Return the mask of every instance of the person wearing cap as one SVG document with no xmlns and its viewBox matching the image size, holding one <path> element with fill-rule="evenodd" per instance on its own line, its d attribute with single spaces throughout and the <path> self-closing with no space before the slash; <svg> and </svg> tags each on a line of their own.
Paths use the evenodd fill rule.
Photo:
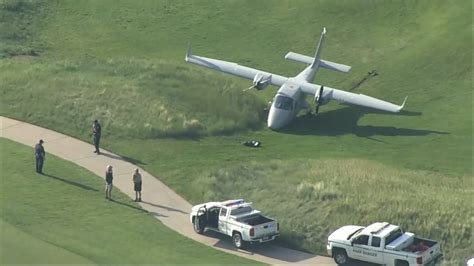
<svg viewBox="0 0 474 266">
<path fill-rule="evenodd" d="M 92 127 L 93 133 L 93 141 L 95 148 L 94 154 L 95 153 L 100 154 L 99 147 L 100 140 L 101 136 L 101 126 L 98 120 L 94 120 Z"/>
<path fill-rule="evenodd" d="M 113 180 L 113 175 L 112 166 L 110 165 L 109 164 L 106 168 L 105 181 L 106 179 L 106 189 L 105 191 L 106 195 L 106 199 L 111 199 L 111 193 L 113 186 L 112 184 Z"/>
<path fill-rule="evenodd" d="M 45 158 L 45 151 L 43 145 L 41 145 L 45 142 L 41 139 L 40 139 L 38 144 L 35 145 L 35 149 L 36 167 L 36 172 L 42 174 L 43 172 L 43 166 Z"/>
<path fill-rule="evenodd" d="M 143 201 L 141 199 L 142 181 L 142 178 L 138 168 L 136 168 L 132 178 L 134 184 L 134 188 L 135 194 L 136 195 L 135 202 L 139 202 Z"/>
</svg>

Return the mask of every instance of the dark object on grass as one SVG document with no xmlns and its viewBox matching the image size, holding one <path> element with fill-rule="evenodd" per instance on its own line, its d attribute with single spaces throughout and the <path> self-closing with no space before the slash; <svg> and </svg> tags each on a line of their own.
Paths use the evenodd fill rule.
<svg viewBox="0 0 474 266">
<path fill-rule="evenodd" d="M 260 147 L 262 143 L 259 141 L 253 140 L 248 141 L 242 142 L 242 145 L 249 147 L 255 148 Z"/>
</svg>

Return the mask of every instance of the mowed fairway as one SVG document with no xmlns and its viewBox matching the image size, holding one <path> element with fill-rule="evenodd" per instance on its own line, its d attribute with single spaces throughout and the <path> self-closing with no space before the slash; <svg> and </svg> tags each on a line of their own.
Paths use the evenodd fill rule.
<svg viewBox="0 0 474 266">
<path fill-rule="evenodd" d="M 89 141 L 91 120 L 100 119 L 103 127 L 103 145 L 146 169 L 193 203 L 243 196 L 268 214 L 281 220 L 282 244 L 323 254 L 327 235 L 338 226 L 386 221 L 402 225 L 404 229 L 441 242 L 447 263 L 460 263 L 472 253 L 473 211 L 472 136 L 472 7 L 469 1 L 210 1 L 102 1 L 9 1 L 0 10 L 4 16 L 0 33 L 2 39 L 0 67 L 1 99 L 0 114 L 42 125 Z M 289 76 L 294 75 L 305 67 L 301 64 L 285 61 L 283 57 L 289 51 L 311 55 L 323 25 L 329 31 L 321 58 L 354 66 L 351 73 L 343 74 L 322 70 L 317 75 L 316 83 L 373 96 L 399 104 L 408 94 L 407 111 L 394 115 L 331 103 L 321 107 L 319 117 L 300 117 L 286 129 L 276 132 L 266 129 L 263 109 L 277 89 L 271 87 L 262 92 L 241 92 L 250 82 L 183 63 L 187 44 L 191 41 L 194 54 L 227 60 Z M 239 142 L 256 138 L 264 143 L 261 149 L 248 149 Z M 378 76 L 370 77 L 357 87 L 370 70 L 377 70 Z"/>
<path fill-rule="evenodd" d="M 103 194 L 103 183 L 102 179 L 79 167 L 49 155 L 46 162 L 46 175 L 39 175 L 34 172 L 33 149 L 2 138 L 0 142 L 2 163 L 1 172 L 1 200 L 0 205 L 2 210 L 0 219 L 1 233 L 0 264 L 110 264 L 256 264 L 255 262 L 219 252 L 181 236 L 167 228 L 123 194 L 116 190 L 112 193 L 115 201 L 105 200 Z"/>
</svg>

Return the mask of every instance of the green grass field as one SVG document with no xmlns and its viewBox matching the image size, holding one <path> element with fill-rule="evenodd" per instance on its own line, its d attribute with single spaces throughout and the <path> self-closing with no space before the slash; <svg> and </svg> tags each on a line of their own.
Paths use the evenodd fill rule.
<svg viewBox="0 0 474 266">
<path fill-rule="evenodd" d="M 472 3 L 465 1 L 234 1 L 190 1 L 3 1 L 1 11 L 4 19 L 0 23 L 0 53 L 5 56 L 0 62 L 1 103 L 0 114 L 43 125 L 89 141 L 91 120 L 98 118 L 104 127 L 103 145 L 139 164 L 159 177 L 176 191 L 194 203 L 231 197 L 245 197 L 258 207 L 281 220 L 283 244 L 323 254 L 326 236 L 340 225 L 386 221 L 402 224 L 406 230 L 441 241 L 448 262 L 462 262 L 472 251 L 473 203 L 472 142 Z M 369 79 L 353 91 L 399 103 L 409 95 L 406 111 L 398 116 L 330 103 L 322 107 L 318 117 L 301 117 L 280 133 L 266 129 L 263 108 L 277 90 L 270 88 L 263 92 L 241 92 L 250 82 L 185 64 L 183 59 L 188 42 L 192 42 L 193 52 L 200 55 L 228 60 L 289 76 L 303 69 L 301 64 L 285 61 L 283 57 L 289 50 L 311 55 L 323 25 L 329 29 L 322 58 L 354 66 L 350 75 L 320 70 L 316 83 L 349 90 L 375 68 L 380 75 Z M 263 142 L 263 148 L 253 150 L 241 146 L 240 141 L 256 138 Z"/>
<path fill-rule="evenodd" d="M 103 180 L 92 173 L 73 164 L 49 155 L 45 163 L 46 175 L 39 175 L 34 172 L 34 160 L 31 148 L 1 138 L 0 142 L 2 163 L 1 172 L 1 214 L 0 219 L 1 233 L 0 264 L 167 264 L 255 264 L 255 262 L 217 251 L 188 239 L 174 232 L 159 222 L 125 195 L 116 190 L 113 193 L 114 201 L 104 200 Z"/>
</svg>

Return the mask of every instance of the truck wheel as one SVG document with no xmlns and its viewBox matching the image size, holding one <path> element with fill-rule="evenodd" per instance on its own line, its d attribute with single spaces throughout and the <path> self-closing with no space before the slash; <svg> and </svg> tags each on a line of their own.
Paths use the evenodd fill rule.
<svg viewBox="0 0 474 266">
<path fill-rule="evenodd" d="M 348 263 L 349 259 L 345 251 L 343 250 L 338 250 L 334 252 L 334 257 L 333 255 L 335 262 L 339 265 L 344 265 Z"/>
<path fill-rule="evenodd" d="M 409 265 L 408 261 L 400 260 L 396 260 L 395 262 L 395 266 L 409 266 Z"/>
<path fill-rule="evenodd" d="M 199 234 L 202 234 L 204 230 L 199 225 L 199 218 L 195 217 L 193 220 L 193 227 L 195 232 Z"/>
<path fill-rule="evenodd" d="M 236 232 L 233 235 L 232 240 L 233 238 L 233 243 L 236 248 L 242 248 L 244 243 L 244 241 L 243 241 L 240 233 Z"/>
</svg>

